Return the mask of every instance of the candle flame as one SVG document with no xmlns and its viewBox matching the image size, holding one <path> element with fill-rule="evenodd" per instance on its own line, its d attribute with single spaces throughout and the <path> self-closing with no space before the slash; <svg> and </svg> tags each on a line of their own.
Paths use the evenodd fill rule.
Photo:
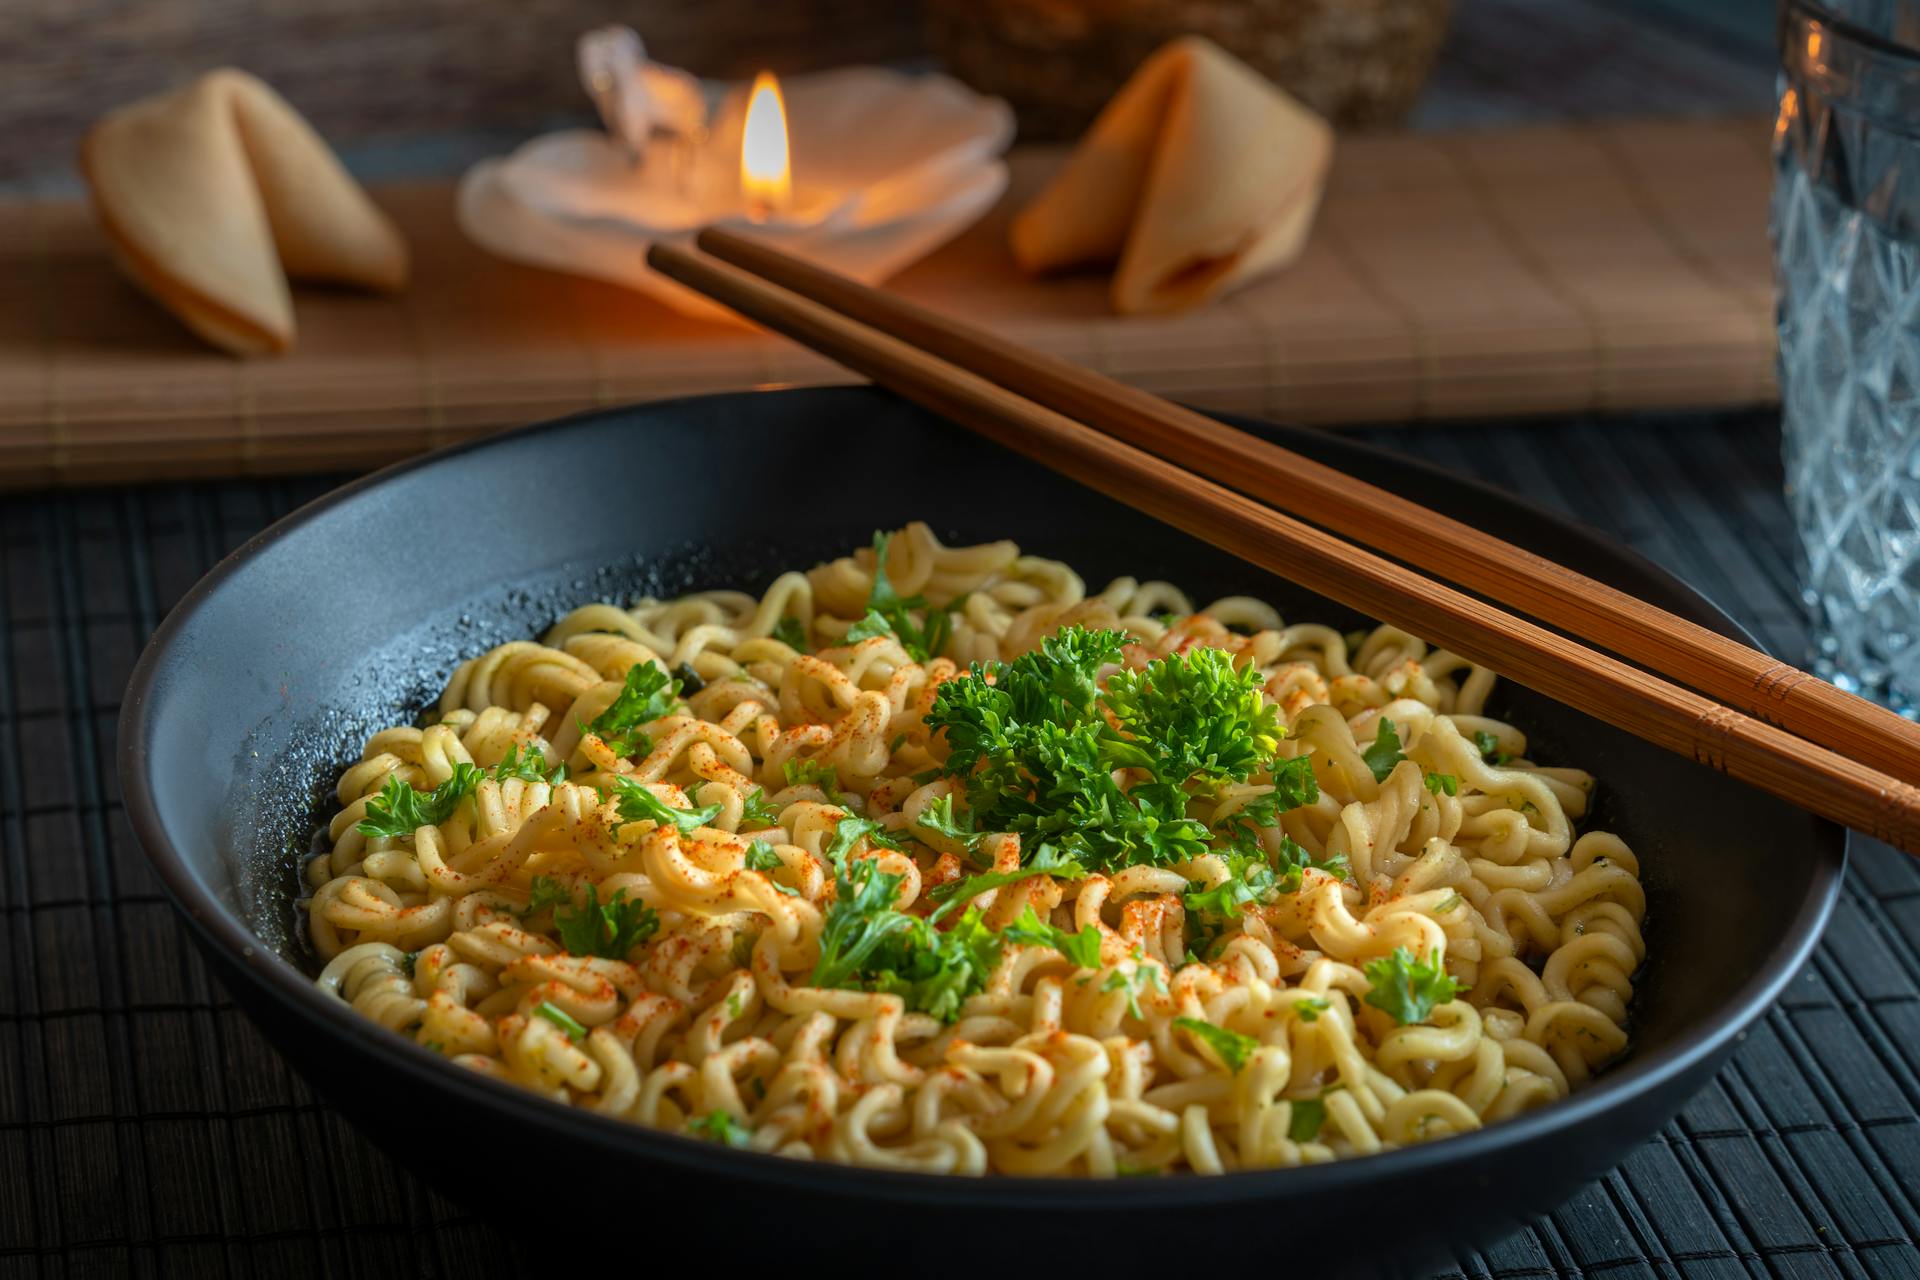
<svg viewBox="0 0 1920 1280">
<path fill-rule="evenodd" d="M 754 81 L 744 125 L 741 160 L 742 191 L 750 208 L 757 217 L 785 208 L 791 195 L 791 173 L 785 108 L 778 81 L 771 73 L 761 72 Z"/>
</svg>

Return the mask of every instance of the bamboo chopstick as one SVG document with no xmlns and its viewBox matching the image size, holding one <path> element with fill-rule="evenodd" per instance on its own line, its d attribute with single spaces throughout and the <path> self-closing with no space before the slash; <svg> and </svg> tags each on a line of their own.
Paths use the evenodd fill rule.
<svg viewBox="0 0 1920 1280">
<path fill-rule="evenodd" d="M 1097 431 L 890 336 L 731 266 L 686 248 L 656 243 L 647 256 L 654 268 L 982 435 L 1298 584 L 1418 635 L 1615 726 L 1916 854 L 1920 852 L 1920 790 L 1445 586 Z"/>
<path fill-rule="evenodd" d="M 1920 782 L 1920 724 L 1742 644 L 1519 547 L 1319 462 L 1071 362 L 1030 349 L 792 257 L 746 236 L 710 227 L 698 236 L 698 245 L 712 254 L 1046 406 L 1293 514 L 1474 590 L 1809 740 L 1911 782 Z"/>
</svg>

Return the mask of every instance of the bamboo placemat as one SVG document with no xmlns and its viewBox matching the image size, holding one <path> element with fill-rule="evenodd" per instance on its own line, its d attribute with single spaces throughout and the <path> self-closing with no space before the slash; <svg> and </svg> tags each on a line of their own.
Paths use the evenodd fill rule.
<svg viewBox="0 0 1920 1280">
<path fill-rule="evenodd" d="M 1745 404 L 1773 398 L 1772 310 L 1764 215 L 1769 174 L 1764 123 L 1740 120 L 1562 125 L 1450 134 L 1388 134 L 1344 139 L 1310 246 L 1289 270 L 1189 316 L 1117 318 L 1108 313 L 1103 277 L 1029 281 L 1015 272 L 1005 248 L 1005 217 L 1059 160 L 1057 150 L 1016 153 L 1014 186 L 1001 210 L 893 282 L 905 294 L 1148 388 L 1207 407 L 1317 423 L 1464 418 L 1599 409 Z M 416 283 L 398 300 L 299 289 L 299 348 L 281 360 L 238 361 L 206 349 L 118 277 L 83 204 L 51 201 L 0 206 L 0 485 L 12 487 L 368 466 L 486 431 L 609 403 L 749 387 L 841 381 L 848 375 L 815 356 L 762 333 L 685 319 L 630 291 L 497 261 L 468 243 L 455 227 L 447 183 L 378 188 L 415 247 Z"/>
<path fill-rule="evenodd" d="M 216 482 L 18 496 L 0 503 L 0 1279 L 141 1276 L 493 1280 L 536 1274 L 587 1274 L 603 1241 L 651 1262 L 651 1236 L 565 1220 L 564 1168 L 536 1211 L 502 1212 L 499 1194 L 457 1206 L 395 1164 L 311 1092 L 211 980 L 131 836 L 115 778 L 111 746 L 121 688 L 146 636 L 198 576 L 240 541 L 335 483 L 334 478 Z M 1826 939 L 1775 1009 L 1752 1026 L 1731 1062 L 1671 1124 L 1563 1206 L 1495 1247 L 1460 1253 L 1445 1280 L 1852 1280 L 1920 1274 L 1920 863 L 1862 840 Z M 1622 538 L 1730 606 L 1774 651 L 1793 657 L 1805 649 L 1773 414 L 1758 412 L 1368 433 L 1370 438 L 1522 493 Z M 1250 1252 L 1270 1264 L 1286 1234 L 1276 1216 L 1231 1239 L 1196 1241 L 1196 1257 L 1232 1274 Z M 1074 1244 L 1089 1272 L 1126 1274 L 1127 1232 L 1121 1228 Z M 804 1270 L 799 1242 L 764 1241 L 737 1256 Z M 1391 1230 L 1391 1205 L 1356 1205 L 1352 1230 Z M 952 1241 L 956 1257 L 985 1257 L 989 1244 Z"/>
</svg>

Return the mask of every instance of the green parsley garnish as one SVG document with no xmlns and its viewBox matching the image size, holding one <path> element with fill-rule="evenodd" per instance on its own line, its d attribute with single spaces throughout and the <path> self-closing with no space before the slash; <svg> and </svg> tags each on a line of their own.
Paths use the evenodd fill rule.
<svg viewBox="0 0 1920 1280">
<path fill-rule="evenodd" d="M 674 667 L 671 674 L 679 684 L 684 695 L 690 696 L 703 690 L 708 683 L 690 663 L 683 662 Z"/>
<path fill-rule="evenodd" d="M 1250 906 L 1271 904 L 1280 894 L 1297 892 L 1302 885 L 1304 869 L 1319 869 L 1344 880 L 1348 874 L 1346 856 L 1337 854 L 1327 859 L 1314 859 L 1308 851 L 1288 837 L 1282 835 L 1277 862 L 1269 862 L 1264 852 L 1246 855 L 1227 854 L 1229 876 L 1218 885 L 1185 894 L 1183 902 L 1189 912 L 1208 913 L 1230 917 Z"/>
<path fill-rule="evenodd" d="M 1138 1020 L 1143 1016 L 1138 1000 L 1140 990 L 1144 987 L 1150 987 L 1164 994 L 1167 990 L 1164 973 L 1157 964 L 1137 962 L 1134 970 L 1130 973 L 1117 968 L 1110 972 L 1100 988 L 1102 992 L 1126 991 L 1129 1013 Z"/>
<path fill-rule="evenodd" d="M 652 741 L 639 727 L 672 713 L 678 705 L 679 684 L 658 664 L 648 661 L 635 664 L 627 670 L 622 690 L 605 710 L 583 727 L 597 736 L 618 756 L 630 758 L 642 757 L 651 751 Z"/>
<path fill-rule="evenodd" d="M 749 1143 L 750 1131 L 726 1111 L 717 1109 L 688 1121 L 686 1128 L 688 1133 L 733 1148 L 743 1148 Z"/>
<path fill-rule="evenodd" d="M 757 787 L 743 799 L 740 827 L 758 829 L 772 828 L 778 824 L 780 810 L 765 799 L 764 788 Z"/>
<path fill-rule="evenodd" d="M 1001 956 L 1001 939 L 983 925 L 977 912 L 969 911 L 948 931 L 937 930 L 928 920 L 893 909 L 903 877 L 880 870 L 873 860 L 863 860 L 836 870 L 836 898 L 823 919 L 819 956 L 810 981 L 819 987 L 853 987 L 900 995 L 909 1008 L 951 1023 L 957 1017 L 966 998 L 982 989 Z"/>
<path fill-rule="evenodd" d="M 1238 1033 L 1192 1017 L 1181 1016 L 1174 1019 L 1173 1024 L 1188 1031 L 1211 1048 L 1232 1073 L 1238 1073 L 1261 1043 L 1253 1037 Z"/>
<path fill-rule="evenodd" d="M 1459 780 L 1457 776 L 1452 774 L 1441 774 L 1428 772 L 1424 778 L 1426 788 L 1435 795 L 1444 794 L 1454 796 L 1458 794 Z"/>
<path fill-rule="evenodd" d="M 773 847 L 765 841 L 754 841 L 749 847 L 745 856 L 745 866 L 749 869 L 764 873 L 775 889 L 789 896 L 799 896 L 797 890 L 772 879 L 771 873 L 782 869 L 785 864 Z"/>
<path fill-rule="evenodd" d="M 787 761 L 783 767 L 783 773 L 788 784 L 794 786 L 811 784 L 819 788 L 827 797 L 829 802 L 843 808 L 849 807 L 846 799 L 840 791 L 837 770 L 832 766 L 821 761 L 796 758 Z"/>
<path fill-rule="evenodd" d="M 1100 967 L 1102 936 L 1099 928 L 1090 922 L 1077 933 L 1071 933 L 1039 918 L 1030 902 L 1017 918 L 1003 930 L 1003 938 L 1017 943 L 1052 947 L 1080 968 L 1096 968 Z"/>
<path fill-rule="evenodd" d="M 865 818 L 847 817 L 836 822 L 833 838 L 824 851 L 827 861 L 837 872 L 845 869 L 848 856 L 855 844 L 864 836 L 871 847 L 899 850 L 901 846 L 879 821 Z"/>
<path fill-rule="evenodd" d="M 1069 879 L 1084 879 L 1088 873 L 1079 863 L 1063 857 L 1051 846 L 1044 845 L 1037 849 L 1031 862 L 1014 870 L 989 872 L 939 886 L 930 891 L 929 898 L 945 902 L 932 916 L 936 922 L 955 906 L 988 891 L 1042 874 L 1049 874 Z"/>
<path fill-rule="evenodd" d="M 936 797 L 927 804 L 915 821 L 915 825 L 926 831 L 942 836 L 959 844 L 970 854 L 989 833 L 976 831 L 971 810 L 956 810 L 953 796 L 949 793 Z"/>
<path fill-rule="evenodd" d="M 1446 973 L 1436 950 L 1425 960 L 1417 960 L 1409 948 L 1397 946 L 1389 956 L 1369 962 L 1363 969 L 1372 986 L 1364 1002 L 1386 1012 L 1402 1025 L 1426 1022 L 1435 1006 L 1454 1000 L 1459 985 Z"/>
<path fill-rule="evenodd" d="M 648 939 L 659 929 L 658 915 L 652 908 L 637 900 L 629 901 L 626 888 L 616 889 L 604 904 L 599 901 L 597 885 L 586 884 L 586 902 L 576 908 L 572 893 L 559 881 L 547 876 L 535 876 L 525 916 L 552 906 L 555 927 L 564 948 L 573 955 L 625 960 L 632 949 Z"/>
<path fill-rule="evenodd" d="M 1321 1014 L 1330 1008 L 1330 1003 L 1326 998 L 1305 998 L 1295 1001 L 1293 1007 L 1299 1020 L 1306 1023 L 1316 1022 Z"/>
<path fill-rule="evenodd" d="M 544 782 L 555 784 L 565 780 L 566 774 L 564 762 L 548 770 L 544 754 L 528 744 L 523 755 L 520 745 L 515 744 L 490 773 L 493 779 L 502 782 L 515 778 L 530 782 Z"/>
<path fill-rule="evenodd" d="M 1316 1098 L 1290 1100 L 1289 1138 L 1296 1143 L 1312 1141 L 1317 1136 L 1324 1124 L 1326 1116 L 1325 1102 Z"/>
<path fill-rule="evenodd" d="M 614 786 L 618 796 L 618 812 L 623 824 L 647 820 L 674 827 L 683 834 L 690 834 L 699 828 L 712 822 L 722 811 L 724 805 L 717 803 L 698 808 L 684 809 L 675 808 L 660 799 L 643 785 L 623 775 L 610 775 L 606 780 Z"/>
<path fill-rule="evenodd" d="M 804 653 L 809 651 L 806 629 L 798 619 L 783 616 L 775 625 L 771 633 L 772 637 L 796 651 Z"/>
<path fill-rule="evenodd" d="M 1379 718 L 1375 742 L 1362 753 L 1362 758 L 1377 782 L 1384 782 L 1394 769 L 1405 757 L 1397 730 L 1391 719 L 1383 715 Z"/>
<path fill-rule="evenodd" d="M 893 635 L 915 661 L 924 663 L 941 654 L 951 639 L 952 613 L 961 606 L 963 600 L 955 600 L 944 606 L 934 607 L 924 596 L 900 597 L 886 574 L 886 557 L 890 535 L 876 531 L 873 541 L 875 560 L 874 576 L 865 614 L 846 634 L 845 642 L 850 644 L 881 635 Z M 919 610 L 925 623 L 916 623 L 910 611 Z"/>
<path fill-rule="evenodd" d="M 1495 767 L 1503 765 L 1514 757 L 1501 751 L 1498 737 L 1490 731 L 1478 730 L 1473 733 L 1471 739 L 1485 761 Z"/>
<path fill-rule="evenodd" d="M 1118 671 L 1100 688 L 1099 672 L 1120 659 L 1125 634 L 1067 627 L 1009 663 L 976 664 L 969 675 L 940 684 L 926 723 L 944 733 L 950 752 L 944 773 L 964 779 L 973 830 L 1017 833 L 1028 850 L 1050 845 L 1080 865 L 1097 870 L 1185 862 L 1225 840 L 1229 848 L 1251 853 L 1252 825 L 1235 822 L 1219 833 L 1188 813 L 1189 801 L 1271 766 L 1281 731 L 1275 710 L 1262 696 L 1258 672 L 1235 670 L 1231 654 L 1205 647 L 1150 663 L 1143 671 Z M 1265 821 L 1311 784 L 1311 769 L 1288 765 L 1280 773 L 1288 783 L 1254 815 Z M 1113 775 L 1123 769 L 1133 771 L 1124 787 Z"/>
<path fill-rule="evenodd" d="M 571 1040 L 578 1042 L 585 1040 L 589 1030 L 559 1006 L 550 1001 L 542 1001 L 533 1011 L 534 1016 L 541 1017 L 566 1033 Z"/>
<path fill-rule="evenodd" d="M 484 775 L 476 766 L 462 762 L 454 765 L 452 776 L 430 792 L 420 792 L 395 775 L 389 775 L 381 793 L 368 802 L 364 817 L 354 828 L 363 835 L 395 838 L 411 836 L 420 826 L 436 826 L 448 820 L 459 804 L 474 788 Z"/>
</svg>

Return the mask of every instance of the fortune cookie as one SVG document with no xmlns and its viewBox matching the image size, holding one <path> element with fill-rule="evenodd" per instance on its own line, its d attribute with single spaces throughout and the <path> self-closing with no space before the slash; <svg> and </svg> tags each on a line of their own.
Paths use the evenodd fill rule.
<svg viewBox="0 0 1920 1280">
<path fill-rule="evenodd" d="M 294 344 L 295 328 L 288 277 L 397 291 L 408 276 L 408 247 L 390 219 L 375 206 L 304 119 L 264 82 L 244 72 L 222 68 L 182 88 L 119 108 L 97 123 L 82 142 L 81 161 L 98 218 L 126 274 L 203 338 L 236 354 L 284 352 Z"/>
<path fill-rule="evenodd" d="M 1054 179 L 1015 218 L 1010 239 L 1020 267 L 1032 273 L 1117 262 L 1110 297 L 1119 314 L 1188 309 L 1290 261 L 1302 249 L 1323 189 L 1332 149 L 1332 132 L 1326 122 L 1217 46 L 1200 37 L 1183 37 L 1154 52 L 1110 101 Z"/>
</svg>

